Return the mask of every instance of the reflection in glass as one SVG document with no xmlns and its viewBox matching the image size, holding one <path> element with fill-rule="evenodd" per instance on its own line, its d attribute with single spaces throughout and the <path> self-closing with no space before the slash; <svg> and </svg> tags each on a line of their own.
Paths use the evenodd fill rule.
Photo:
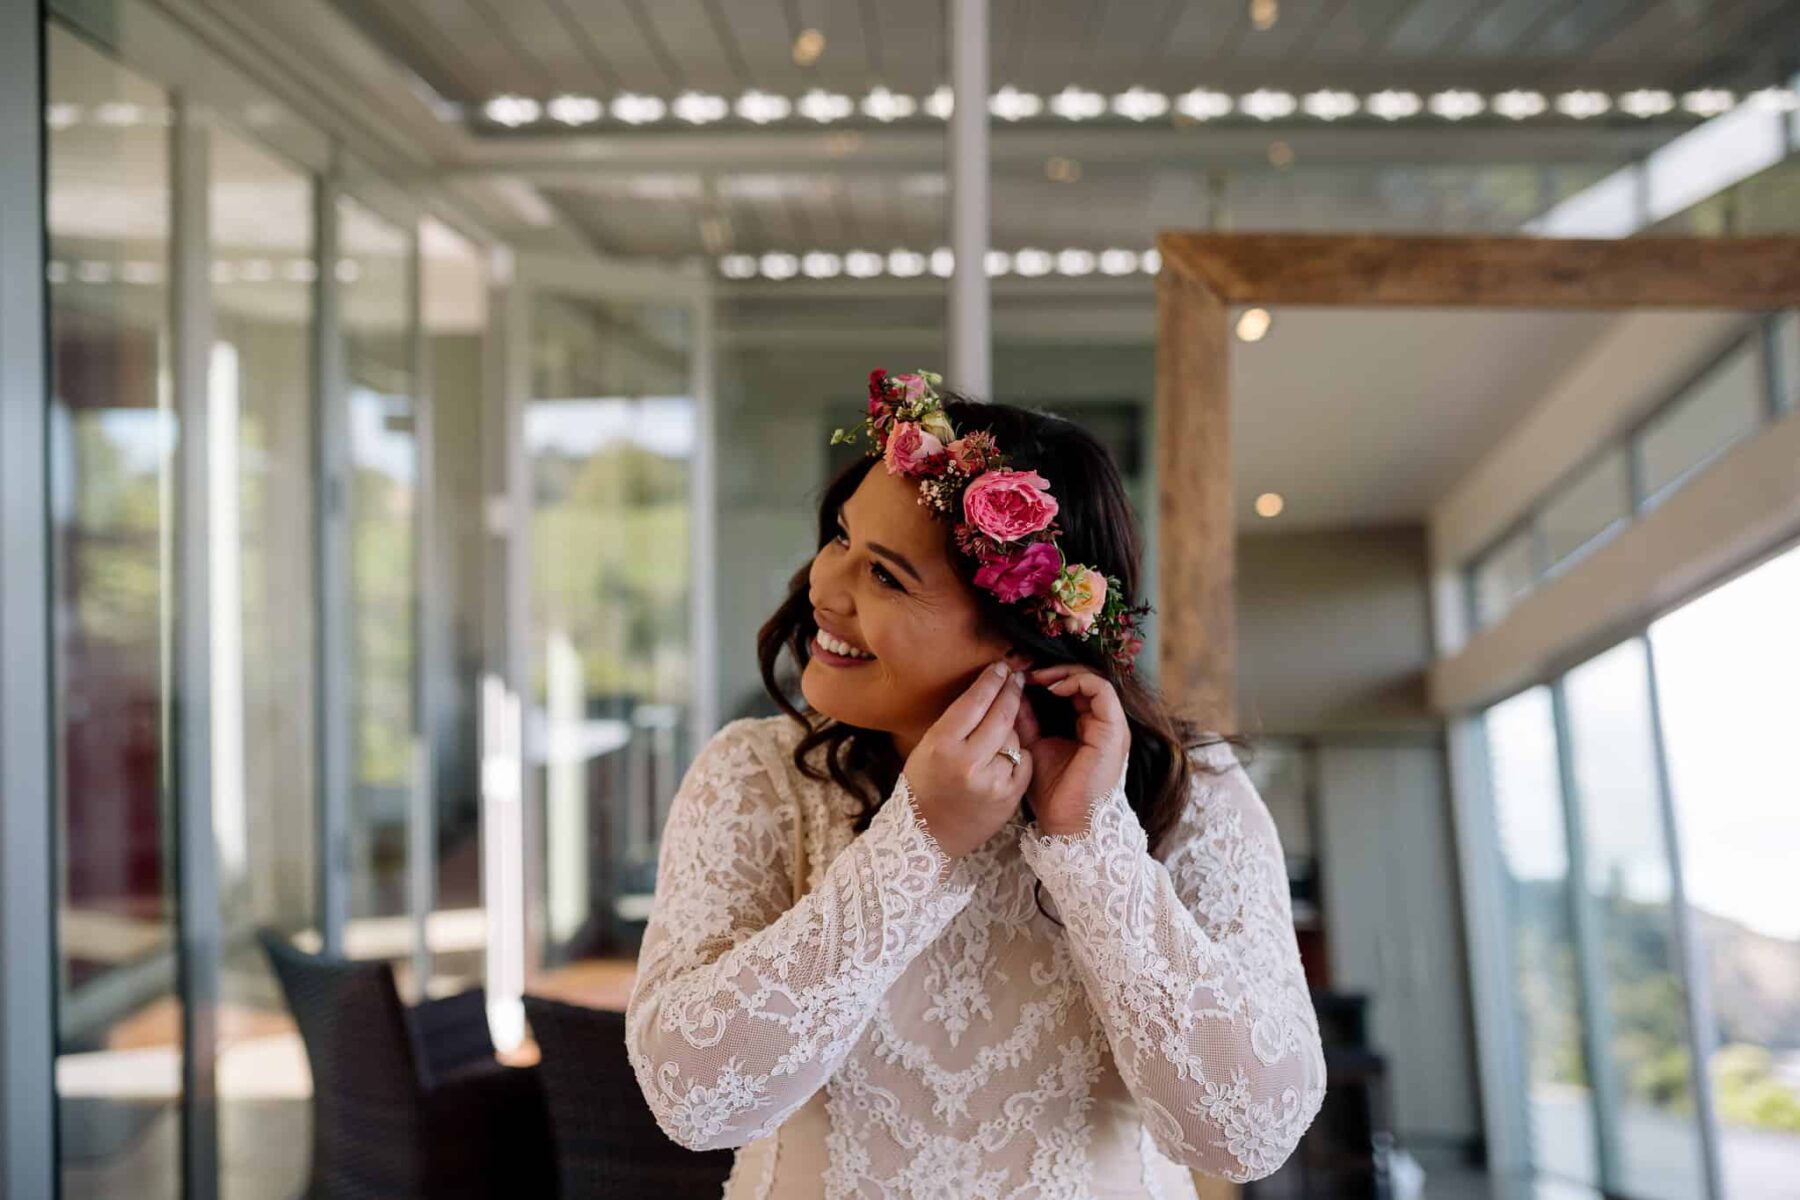
<svg viewBox="0 0 1800 1200">
<path fill-rule="evenodd" d="M 421 724 L 432 733 L 436 839 L 434 909 L 427 926 L 434 994 L 482 984 L 487 937 L 481 890 L 478 703 L 483 646 L 484 553 L 487 529 L 483 508 L 482 459 L 488 281 L 484 259 L 478 248 L 442 224 L 429 219 L 420 224 L 421 313 L 428 357 L 434 524 L 431 588 L 438 625 L 422 638 L 449 673 Z"/>
<path fill-rule="evenodd" d="M 691 755 L 689 717 L 692 702 L 690 490 L 698 430 L 687 374 L 687 309 L 544 295 L 533 309 L 532 392 L 525 425 L 532 486 L 534 693 L 544 773 L 544 912 L 550 959 L 635 947 L 653 884 L 656 843 L 670 800 Z"/>
<path fill-rule="evenodd" d="M 1761 425 L 1766 409 L 1762 360 L 1757 338 L 1748 339 L 1645 427 L 1640 437 L 1644 495 L 1653 502 Z"/>
<path fill-rule="evenodd" d="M 69 1198 L 174 1197 L 179 1191 L 182 1008 L 176 992 L 172 761 L 169 694 L 173 606 L 175 421 L 169 379 L 170 97 L 53 24 L 47 38 L 47 196 L 52 405 L 50 450 L 59 869 L 57 1093 L 62 1196 Z"/>
<path fill-rule="evenodd" d="M 412 358 L 412 236 L 347 196 L 338 201 L 340 256 L 337 262 L 348 400 L 351 470 L 354 781 L 350 815 L 350 928 L 346 931 L 345 948 L 352 957 L 392 959 L 401 967 L 404 988 L 416 986 L 404 972 L 414 948 L 407 887 L 410 799 L 418 772 L 414 677 L 417 654 L 416 542 L 418 462 Z"/>
<path fill-rule="evenodd" d="M 1528 527 L 1510 537 L 1477 562 L 1472 573 L 1474 615 L 1477 627 L 1485 627 L 1499 621 L 1537 582 L 1532 530 Z"/>
<path fill-rule="evenodd" d="M 290 934 L 316 928 L 315 678 L 312 374 L 314 243 L 313 192 L 310 178 L 241 137 L 220 128 L 212 133 L 209 157 L 214 333 L 209 380 L 211 483 L 214 816 L 224 953 L 219 1075 L 222 1193 L 230 1199 L 282 1200 L 304 1190 L 308 1166 L 306 1098 L 309 1088 L 302 1047 L 253 933 L 264 924 Z"/>
<path fill-rule="evenodd" d="M 1533 1164 L 1538 1170 L 1592 1186 L 1598 1182 L 1591 1094 L 1586 1067 L 1570 901 L 1570 859 L 1563 813 L 1553 709 L 1549 690 L 1540 686 L 1487 710 L 1485 721 L 1492 794 L 1506 885 L 1518 1017 L 1523 1041 Z"/>
<path fill-rule="evenodd" d="M 1662 819 L 1645 645 L 1633 638 L 1569 673 L 1565 682 L 1570 748 L 1584 848 L 1585 899 L 1594 922 L 1604 994 L 1596 999 L 1604 1041 L 1598 1069 L 1608 1070 L 1617 1112 L 1603 1113 L 1615 1148 L 1616 1191 L 1643 1200 L 1684 1200 L 1705 1195 L 1704 1170 L 1690 1076 L 1692 1064 L 1684 994 L 1674 942 L 1671 865 Z"/>
<path fill-rule="evenodd" d="M 1606 454 L 1586 469 L 1546 504 L 1539 517 L 1545 544 L 1546 563 L 1553 569 L 1623 526 L 1631 518 L 1632 506 L 1626 452 L 1620 447 Z"/>
<path fill-rule="evenodd" d="M 1793 752 L 1800 689 L 1800 548 L 1793 550 L 1664 617 L 1651 628 L 1665 743 L 1681 848 L 1684 890 L 1700 945 L 1700 976 L 1711 1013 L 1710 1074 L 1721 1131 L 1723 1194 L 1735 1200 L 1772 1200 L 1793 1195 L 1800 1172 L 1800 898 L 1800 763 Z"/>
</svg>

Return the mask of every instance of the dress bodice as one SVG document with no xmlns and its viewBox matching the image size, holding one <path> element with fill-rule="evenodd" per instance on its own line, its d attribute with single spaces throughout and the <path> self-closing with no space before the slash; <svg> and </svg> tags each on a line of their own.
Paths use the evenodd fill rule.
<svg viewBox="0 0 1800 1200">
<path fill-rule="evenodd" d="M 1247 1179 L 1267 1174 L 1285 1158 L 1323 1099 L 1323 1070 L 1316 1026 L 1295 947 L 1279 845 L 1265 808 L 1227 746 L 1197 750 L 1189 805 L 1163 853 L 1153 857 L 1121 787 L 1095 802 L 1090 829 L 1082 837 L 1042 837 L 1018 815 L 978 850 L 950 861 L 920 822 L 904 778 L 859 835 L 854 798 L 794 766 L 795 722 L 776 718 L 735 722 L 709 741 L 683 783 L 664 835 L 656 900 L 627 1021 L 633 1064 L 657 1118 L 675 1139 L 693 1147 L 743 1146 L 728 1197 L 1063 1198 L 1191 1196 L 1186 1167 Z"/>
</svg>

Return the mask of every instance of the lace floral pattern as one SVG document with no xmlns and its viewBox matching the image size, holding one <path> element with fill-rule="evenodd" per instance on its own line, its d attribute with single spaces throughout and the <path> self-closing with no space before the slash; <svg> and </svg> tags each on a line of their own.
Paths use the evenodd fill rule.
<svg viewBox="0 0 1800 1200">
<path fill-rule="evenodd" d="M 1273 822 L 1239 767 L 1222 776 L 1195 773 L 1195 796 L 1169 840 L 1173 850 L 1160 865 L 1147 853 L 1146 836 L 1119 787 L 1093 805 L 1088 832 L 1078 837 L 1027 835 L 1020 851 L 1053 896 L 1122 1075 L 1145 1112 L 1147 1129 L 1164 1154 L 1208 1172 L 1242 1181 L 1266 1176 L 1282 1163 L 1323 1103 L 1324 1067 L 1316 1020 L 1298 958 L 1285 873 Z"/>
<path fill-rule="evenodd" d="M 664 833 L 656 898 L 626 1022 L 630 1058 L 649 1103 L 668 1134 L 692 1148 L 742 1147 L 775 1131 L 790 1114 L 822 1092 L 823 1196 L 1054 1198 L 1091 1196 L 1095 1178 L 1143 1178 L 1145 1198 L 1160 1194 L 1149 1168 L 1166 1160 L 1244 1181 L 1278 1168 L 1316 1113 L 1324 1091 L 1318 1033 L 1295 947 L 1280 851 L 1269 816 L 1240 768 L 1196 774 L 1192 802 L 1159 862 L 1118 788 L 1095 804 L 1086 834 L 1043 838 L 1016 818 L 974 853 L 949 861 L 920 822 L 904 779 L 861 835 L 851 834 L 849 798 L 792 768 L 793 722 L 777 719 L 733 722 L 708 742 L 683 783 Z M 787 1194 L 770 1151 L 731 1196 Z M 804 833 L 810 888 L 796 903 L 790 879 L 797 821 Z M 1033 893 L 1038 880 L 1062 926 L 1040 914 Z"/>
</svg>

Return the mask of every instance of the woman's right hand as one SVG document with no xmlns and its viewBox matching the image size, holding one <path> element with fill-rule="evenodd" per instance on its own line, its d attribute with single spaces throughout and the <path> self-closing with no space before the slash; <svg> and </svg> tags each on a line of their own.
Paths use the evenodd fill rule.
<svg viewBox="0 0 1800 1200">
<path fill-rule="evenodd" d="M 1013 816 L 1031 780 L 1033 760 L 1024 750 L 1016 767 L 1001 751 L 1020 748 L 1014 722 L 1023 696 L 1024 676 L 1001 662 L 983 670 L 966 691 L 942 713 L 909 755 L 903 768 L 919 815 L 938 844 L 952 858 L 961 857 L 985 843 Z"/>
</svg>

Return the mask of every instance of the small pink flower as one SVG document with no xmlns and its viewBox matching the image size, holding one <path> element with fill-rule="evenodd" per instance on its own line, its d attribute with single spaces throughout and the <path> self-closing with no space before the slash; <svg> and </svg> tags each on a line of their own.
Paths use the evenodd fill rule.
<svg viewBox="0 0 1800 1200">
<path fill-rule="evenodd" d="M 939 439 L 915 423 L 904 422 L 896 425 L 888 435 L 884 456 L 886 468 L 889 474 L 911 476 L 924 474 L 944 455 L 944 447 Z"/>
<path fill-rule="evenodd" d="M 978 432 L 958 438 L 950 443 L 947 448 L 953 462 L 966 474 L 977 475 L 985 470 L 994 451 L 992 436 L 983 432 Z"/>
<path fill-rule="evenodd" d="M 1083 565 L 1073 565 L 1066 568 L 1052 584 L 1053 609 L 1062 616 L 1065 630 L 1072 633 L 1081 633 L 1089 630 L 1104 606 L 1108 588 L 1107 577 Z"/>
<path fill-rule="evenodd" d="M 909 373 L 891 377 L 893 382 L 901 386 L 903 401 L 908 404 L 914 403 L 923 397 L 926 385 L 926 381 L 921 374 Z"/>
<path fill-rule="evenodd" d="M 1043 593 L 1061 570 L 1061 556 L 1055 544 L 1035 541 L 1013 555 L 988 559 L 975 574 L 975 583 L 994 594 L 999 601 L 1009 604 Z"/>
<path fill-rule="evenodd" d="M 965 491 L 963 501 L 965 517 L 983 532 L 1001 542 L 1011 542 L 1046 528 L 1053 522 L 1060 506 L 1048 490 L 1048 482 L 1036 471 L 988 470 L 976 478 Z"/>
</svg>

